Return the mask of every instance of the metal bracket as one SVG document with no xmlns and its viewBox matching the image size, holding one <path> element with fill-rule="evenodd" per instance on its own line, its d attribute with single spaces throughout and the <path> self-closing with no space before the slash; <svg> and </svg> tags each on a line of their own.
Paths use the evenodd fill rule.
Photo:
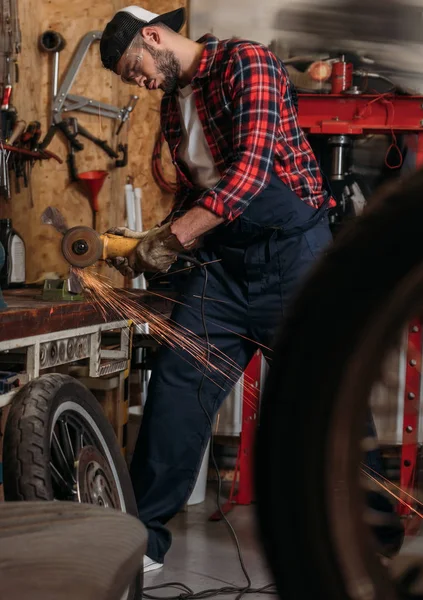
<svg viewBox="0 0 423 600">
<path fill-rule="evenodd" d="M 90 47 L 94 43 L 101 40 L 102 35 L 102 31 L 93 31 L 88 33 L 82 38 L 67 70 L 63 81 L 54 100 L 52 108 L 52 123 L 55 125 L 62 120 L 62 112 L 79 111 L 102 116 L 120 121 L 122 123 L 129 117 L 130 111 L 125 107 L 121 108 L 101 102 L 82 96 L 72 95 L 69 93 Z"/>
</svg>

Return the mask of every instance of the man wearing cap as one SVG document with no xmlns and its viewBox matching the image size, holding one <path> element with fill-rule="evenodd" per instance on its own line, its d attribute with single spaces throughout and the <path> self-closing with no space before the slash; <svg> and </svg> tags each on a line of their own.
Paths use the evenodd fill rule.
<svg viewBox="0 0 423 600">
<path fill-rule="evenodd" d="M 179 254 L 195 247 L 197 260 L 208 264 L 208 279 L 204 305 L 201 301 L 204 279 L 201 269 L 193 269 L 180 292 L 182 301 L 174 306 L 172 321 L 204 338 L 203 307 L 214 361 L 220 361 L 222 377 L 209 373 L 202 382 L 201 369 L 184 350 L 162 347 L 150 381 L 149 391 L 131 469 L 140 518 L 149 530 L 148 556 L 144 558 L 145 572 L 161 567 L 172 540 L 166 524 L 185 504 L 193 488 L 210 435 L 209 416 L 213 419 L 238 375 L 234 363 L 243 371 L 259 346 L 267 355 L 280 322 L 302 278 L 331 239 L 326 210 L 335 203 L 325 187 L 318 163 L 298 122 L 296 95 L 282 62 L 262 44 L 236 39 L 221 41 L 209 34 L 195 42 L 178 34 L 184 22 L 183 8 L 159 16 L 134 5 L 119 11 L 105 27 L 100 46 L 102 63 L 129 84 L 164 92 L 161 104 L 161 128 L 168 143 L 177 177 L 177 190 L 173 210 L 163 224 L 143 233 L 114 230 L 141 239 L 130 260 L 116 259 L 114 264 L 122 273 L 134 276 L 144 271 L 166 272 Z M 228 359 L 216 358 L 220 350 Z"/>
</svg>

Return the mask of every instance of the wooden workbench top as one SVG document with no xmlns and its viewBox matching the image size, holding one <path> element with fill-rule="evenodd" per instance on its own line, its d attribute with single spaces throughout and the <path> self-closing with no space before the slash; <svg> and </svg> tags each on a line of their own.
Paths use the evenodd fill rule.
<svg viewBox="0 0 423 600">
<path fill-rule="evenodd" d="M 41 299 L 42 290 L 35 288 L 3 291 L 4 299 L 8 306 L 6 309 L 0 310 L 0 342 L 54 332 L 74 329 L 118 320 L 115 315 L 107 319 L 98 311 L 94 305 L 86 301 L 45 301 Z M 172 302 L 145 291 L 137 291 L 140 301 L 165 315 L 169 315 L 172 307 Z"/>
</svg>

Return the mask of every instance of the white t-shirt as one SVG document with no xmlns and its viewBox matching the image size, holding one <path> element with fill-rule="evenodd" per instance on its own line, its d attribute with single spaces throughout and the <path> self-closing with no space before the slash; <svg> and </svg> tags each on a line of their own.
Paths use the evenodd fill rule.
<svg viewBox="0 0 423 600">
<path fill-rule="evenodd" d="M 183 88 L 179 89 L 178 97 L 181 114 L 182 134 L 182 139 L 179 146 L 179 156 L 186 164 L 189 170 L 193 182 L 197 187 L 208 189 L 214 187 L 220 178 L 220 174 L 215 164 L 200 121 L 195 103 L 195 99 L 191 85 L 188 85 Z"/>
</svg>

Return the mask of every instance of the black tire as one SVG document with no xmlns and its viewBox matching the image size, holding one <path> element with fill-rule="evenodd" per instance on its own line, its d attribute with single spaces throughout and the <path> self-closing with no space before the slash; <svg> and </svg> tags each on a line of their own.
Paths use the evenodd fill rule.
<svg viewBox="0 0 423 600">
<path fill-rule="evenodd" d="M 423 302 L 423 170 L 404 182 L 396 182 L 373 198 L 365 214 L 345 227 L 303 286 L 279 335 L 263 397 L 256 461 L 256 489 L 259 525 L 267 558 L 275 579 L 280 597 L 289 600 L 318 597 L 334 600 L 360 599 L 391 600 L 402 596 L 376 557 L 376 546 L 369 527 L 364 524 L 364 493 L 359 484 L 360 463 L 363 458 L 360 445 L 372 384 L 378 379 L 383 360 L 398 341 L 408 319 L 418 314 Z M 287 560 L 286 547 L 291 558 Z"/>
<path fill-rule="evenodd" d="M 86 432 L 93 445 L 97 442 L 97 448 L 110 468 L 118 490 L 119 505 L 113 507 L 137 517 L 137 508 L 129 473 L 112 427 L 106 418 L 96 398 L 85 386 L 70 376 L 58 374 L 46 374 L 24 386 L 18 393 L 13 400 L 6 423 L 3 447 L 4 493 L 6 501 L 71 500 L 76 497 L 61 497 L 52 475 L 52 433 L 60 415 L 74 413 L 86 428 Z M 126 598 L 135 598 L 135 584 Z"/>
</svg>

